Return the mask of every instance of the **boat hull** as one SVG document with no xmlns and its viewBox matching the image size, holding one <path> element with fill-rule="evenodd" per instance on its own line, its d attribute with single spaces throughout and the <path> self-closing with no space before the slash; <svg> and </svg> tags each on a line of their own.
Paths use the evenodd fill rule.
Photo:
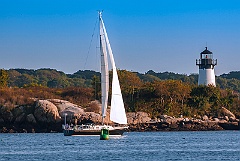
<svg viewBox="0 0 240 161">
<path fill-rule="evenodd" d="M 101 132 L 101 130 L 75 130 L 71 129 L 69 130 L 65 129 L 63 130 L 64 136 L 72 136 L 76 135 L 83 136 L 100 136 Z M 112 129 L 114 130 L 109 130 L 109 135 L 112 136 L 119 136 L 123 135 L 123 134 L 125 131 L 125 129 Z"/>
</svg>

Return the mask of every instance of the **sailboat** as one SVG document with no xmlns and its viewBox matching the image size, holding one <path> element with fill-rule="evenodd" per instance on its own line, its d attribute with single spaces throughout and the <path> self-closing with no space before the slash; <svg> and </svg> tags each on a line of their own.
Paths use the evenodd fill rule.
<svg viewBox="0 0 240 161">
<path fill-rule="evenodd" d="M 109 131 L 109 135 L 122 135 L 126 129 L 127 127 L 127 119 L 126 115 L 122 96 L 119 81 L 116 67 L 111 47 L 106 30 L 102 17 L 102 12 L 99 12 L 100 30 L 100 42 L 101 64 L 101 87 L 102 99 L 101 97 L 102 105 L 102 125 L 92 125 L 94 124 L 79 125 L 73 126 L 75 127 L 64 126 L 63 131 L 65 136 L 78 135 L 95 135 L 99 136 L 101 132 L 101 129 L 108 129 Z M 108 104 L 109 82 L 109 77 L 108 58 L 110 58 L 110 60 L 112 67 L 113 74 L 112 83 L 111 109 L 110 110 L 110 120 L 115 123 L 116 123 L 123 126 L 116 126 L 104 125 L 104 119 L 106 116 L 106 111 Z"/>
</svg>

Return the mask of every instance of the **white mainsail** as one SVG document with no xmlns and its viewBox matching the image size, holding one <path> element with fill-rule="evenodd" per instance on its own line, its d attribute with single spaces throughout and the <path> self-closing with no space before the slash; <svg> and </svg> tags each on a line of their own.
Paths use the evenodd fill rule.
<svg viewBox="0 0 240 161">
<path fill-rule="evenodd" d="M 107 54 L 106 43 L 103 28 L 103 24 L 101 22 L 101 13 L 99 13 L 100 23 L 100 42 L 101 60 L 101 84 L 102 102 L 102 117 L 104 118 L 106 116 L 106 112 L 108 100 L 109 84 L 109 80 L 108 63 Z"/>
<path fill-rule="evenodd" d="M 102 50 L 101 48 L 102 53 L 101 54 L 106 56 L 102 56 L 102 61 L 105 61 L 102 66 L 101 69 L 104 75 L 106 76 L 102 75 L 101 78 L 104 80 L 102 81 L 108 82 L 107 80 L 109 79 L 108 76 L 106 67 L 108 67 L 107 62 L 108 62 L 107 59 L 106 45 L 107 45 L 107 49 L 111 62 L 113 70 L 112 90 L 111 106 L 110 115 L 110 120 L 117 123 L 122 124 L 127 124 L 127 120 L 125 110 L 121 92 L 119 81 L 118 77 L 115 63 L 108 37 L 105 26 L 104 25 L 102 17 L 101 12 L 99 12 L 100 24 L 100 28 L 101 46 Z M 107 106 L 105 107 L 101 106 L 104 108 L 103 111 L 106 111 Z M 102 89 L 102 92 L 105 92 L 109 90 Z M 102 87 L 102 88 L 105 86 L 109 86 L 104 83 Z M 103 46 L 105 46 L 105 49 L 103 49 Z M 108 96 L 106 95 L 104 94 L 104 96 Z M 104 41 L 101 40 L 104 39 Z M 102 78 L 105 77 L 104 79 Z"/>
</svg>

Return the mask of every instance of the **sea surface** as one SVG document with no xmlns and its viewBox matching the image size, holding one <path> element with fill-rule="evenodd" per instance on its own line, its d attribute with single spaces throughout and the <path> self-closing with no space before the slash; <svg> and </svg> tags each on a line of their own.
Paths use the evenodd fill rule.
<svg viewBox="0 0 240 161">
<path fill-rule="evenodd" d="M 62 160 L 106 160 L 104 161 L 113 160 L 126 160 L 124 161 L 133 160 L 240 160 L 240 131 L 206 131 L 204 132 L 130 132 L 124 133 L 124 136 L 118 137 L 110 137 L 110 140 L 101 140 L 96 136 L 65 136 L 61 133 L 29 133 L 7 134 L 0 134 L 0 160 L 28 160 L 32 161 L 37 160 L 55 160 L 53 161 Z"/>
</svg>

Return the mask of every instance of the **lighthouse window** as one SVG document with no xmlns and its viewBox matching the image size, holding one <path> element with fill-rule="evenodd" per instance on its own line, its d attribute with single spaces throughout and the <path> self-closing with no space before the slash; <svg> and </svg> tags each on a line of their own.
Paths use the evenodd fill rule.
<svg viewBox="0 0 240 161">
<path fill-rule="evenodd" d="M 203 54 L 202 57 L 202 59 L 212 59 L 212 54 Z"/>
</svg>

